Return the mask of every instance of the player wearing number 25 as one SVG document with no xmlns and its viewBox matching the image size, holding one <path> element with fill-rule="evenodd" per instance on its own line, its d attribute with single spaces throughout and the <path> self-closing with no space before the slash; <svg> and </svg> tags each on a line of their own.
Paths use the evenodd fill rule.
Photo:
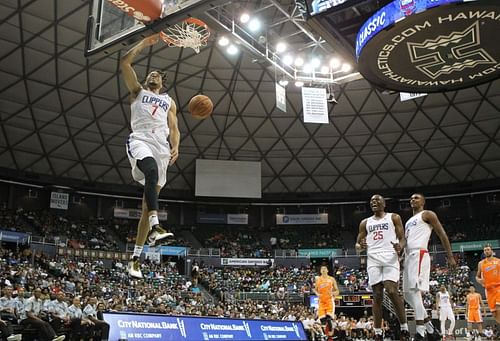
<svg viewBox="0 0 500 341">
<path fill-rule="evenodd" d="M 400 275 L 399 258 L 399 254 L 405 245 L 405 241 L 404 232 L 401 219 L 399 215 L 385 212 L 385 199 L 380 195 L 376 194 L 371 197 L 370 204 L 373 214 L 371 217 L 365 219 L 360 223 L 356 246 L 357 251 L 367 249 L 367 268 L 369 283 L 373 290 L 374 296 L 373 308 L 374 322 L 375 340 L 380 341 L 383 339 L 381 323 L 382 321 L 382 305 L 384 289 L 396 308 L 396 312 L 401 326 L 401 339 L 405 340 L 409 339 L 408 328 L 403 301 L 398 291 L 398 283 Z"/>
</svg>

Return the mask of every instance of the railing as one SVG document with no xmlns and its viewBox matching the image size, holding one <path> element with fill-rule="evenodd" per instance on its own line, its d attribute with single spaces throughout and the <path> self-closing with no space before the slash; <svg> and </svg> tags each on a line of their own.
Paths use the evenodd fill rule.
<svg viewBox="0 0 500 341">
<path fill-rule="evenodd" d="M 265 292 L 225 292 L 224 297 L 226 301 L 242 301 L 249 300 L 270 301 L 274 301 L 285 300 L 291 302 L 303 302 L 304 298 L 303 294 L 299 293 L 294 293 L 284 292 L 282 296 L 275 294 L 277 293 Z"/>
<path fill-rule="evenodd" d="M 68 244 L 68 238 L 47 237 L 38 236 L 31 236 L 31 243 L 35 243 L 47 245 L 55 245 L 60 246 L 58 245 L 64 244 L 66 247 Z"/>
<path fill-rule="evenodd" d="M 188 256 L 195 257 L 219 257 L 221 256 L 220 249 L 210 248 L 203 248 L 201 249 L 189 249 L 188 252 Z"/>
<path fill-rule="evenodd" d="M 274 257 L 277 258 L 300 258 L 298 257 L 307 258 L 311 258 L 308 256 L 299 256 L 298 252 L 296 250 L 290 249 L 277 249 L 276 251 L 275 249 L 275 253 Z"/>
</svg>

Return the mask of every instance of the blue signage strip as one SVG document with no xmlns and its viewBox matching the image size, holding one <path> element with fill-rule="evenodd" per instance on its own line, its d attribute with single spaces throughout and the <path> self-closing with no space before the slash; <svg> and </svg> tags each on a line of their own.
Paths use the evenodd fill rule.
<svg viewBox="0 0 500 341">
<path fill-rule="evenodd" d="M 16 232 L 5 230 L 0 230 L 0 241 L 8 242 L 21 243 L 25 243 L 28 241 L 29 237 L 30 236 L 26 233 Z"/>
<path fill-rule="evenodd" d="M 369 18 L 361 27 L 357 35 L 356 42 L 356 57 L 358 60 L 364 46 L 380 31 L 394 24 L 398 21 L 410 15 L 419 13 L 428 9 L 438 6 L 454 3 L 461 3 L 465 0 L 394 0 L 394 1 L 385 6 Z M 471 2 L 475 0 L 467 0 Z"/>
<path fill-rule="evenodd" d="M 137 340 L 173 340 L 177 341 L 226 340 L 307 340 L 303 327 L 302 322 L 258 320 L 246 320 L 184 316 L 174 316 L 147 314 L 105 313 L 104 320 L 110 324 L 110 340 L 130 341 Z"/>
<path fill-rule="evenodd" d="M 187 251 L 187 247 L 173 246 L 160 246 L 158 251 L 158 247 L 154 248 L 150 248 L 149 246 L 145 245 L 144 248 L 144 252 L 157 252 L 159 251 L 161 255 L 173 256 L 184 255 L 185 255 Z"/>
</svg>

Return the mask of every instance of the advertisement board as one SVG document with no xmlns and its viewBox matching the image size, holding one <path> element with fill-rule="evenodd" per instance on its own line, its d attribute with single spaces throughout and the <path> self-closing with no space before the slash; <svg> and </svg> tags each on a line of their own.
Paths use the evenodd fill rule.
<svg viewBox="0 0 500 341">
<path fill-rule="evenodd" d="M 276 225 L 315 225 L 328 224 L 328 213 L 322 213 L 320 214 L 276 214 Z"/>
<path fill-rule="evenodd" d="M 274 264 L 274 259 L 266 258 L 221 258 L 221 265 L 226 266 L 268 266 Z"/>
<path fill-rule="evenodd" d="M 131 341 L 138 340 L 172 340 L 179 341 L 184 340 L 188 341 L 195 340 L 236 340 L 240 341 L 249 340 L 307 340 L 303 327 L 301 322 L 257 320 L 248 320 L 183 316 L 173 316 L 149 314 L 104 313 L 104 319 L 110 326 L 109 340 Z"/>
</svg>

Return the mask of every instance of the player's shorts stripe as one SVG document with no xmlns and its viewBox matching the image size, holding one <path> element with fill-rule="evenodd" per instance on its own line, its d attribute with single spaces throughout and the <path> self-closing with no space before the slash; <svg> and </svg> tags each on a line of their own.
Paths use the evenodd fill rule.
<svg viewBox="0 0 500 341">
<path fill-rule="evenodd" d="M 130 157 L 133 158 L 134 158 L 131 152 L 130 143 L 130 137 L 128 137 L 127 140 L 126 145 L 127 143 L 127 151 Z"/>
<path fill-rule="evenodd" d="M 419 257 L 419 261 L 418 272 L 419 276 L 421 272 L 421 265 L 423 258 L 424 254 L 429 252 L 426 250 L 420 250 Z"/>
</svg>

